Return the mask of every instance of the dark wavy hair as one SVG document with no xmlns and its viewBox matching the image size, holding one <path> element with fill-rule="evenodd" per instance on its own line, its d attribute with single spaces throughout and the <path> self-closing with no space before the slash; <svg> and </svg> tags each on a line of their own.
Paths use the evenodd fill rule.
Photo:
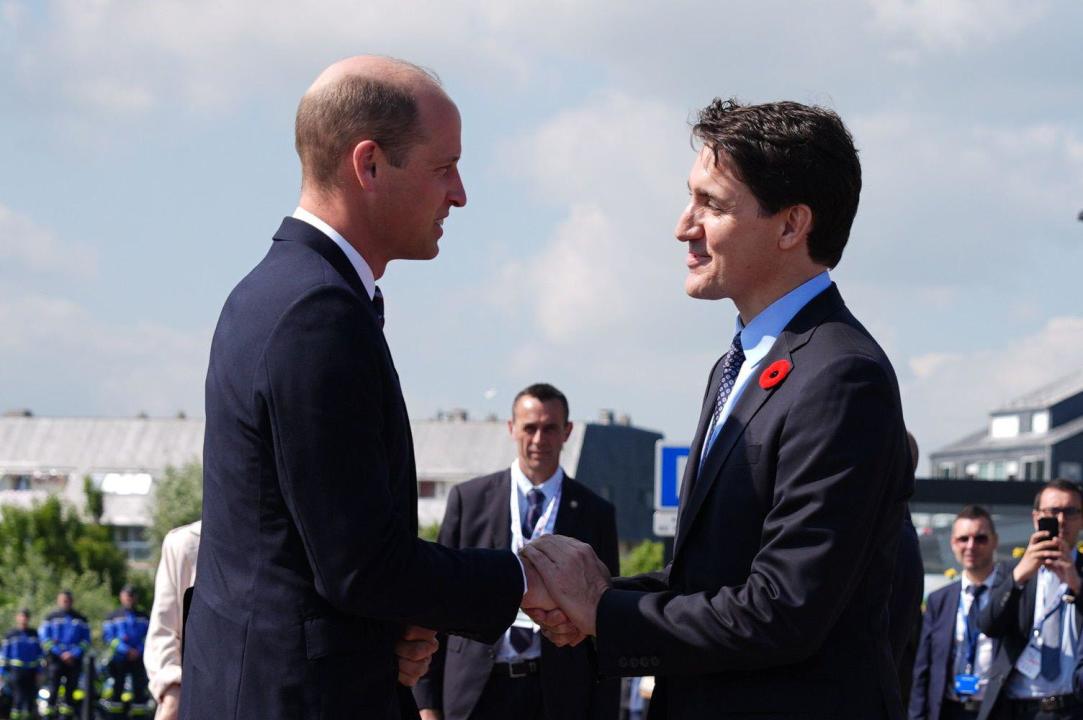
<svg viewBox="0 0 1083 720">
<path fill-rule="evenodd" d="M 692 129 L 693 136 L 712 150 L 716 165 L 726 162 L 758 200 L 762 214 L 772 214 L 796 204 L 805 204 L 812 210 L 813 226 L 808 238 L 809 256 L 817 263 L 833 268 L 840 260 L 857 210 L 861 186 L 861 168 L 852 137 L 837 114 L 828 109 L 788 101 L 755 105 L 741 105 L 737 100 L 717 98 L 700 112 Z"/>
</svg>

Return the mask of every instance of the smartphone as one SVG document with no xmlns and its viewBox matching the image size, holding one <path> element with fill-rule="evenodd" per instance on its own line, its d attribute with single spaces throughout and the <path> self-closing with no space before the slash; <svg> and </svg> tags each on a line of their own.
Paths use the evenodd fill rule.
<svg viewBox="0 0 1083 720">
<path fill-rule="evenodd" d="M 1059 534 L 1059 522 L 1057 517 L 1040 517 L 1038 520 L 1038 531 L 1044 531 L 1048 533 L 1048 539 L 1055 539 Z"/>
</svg>

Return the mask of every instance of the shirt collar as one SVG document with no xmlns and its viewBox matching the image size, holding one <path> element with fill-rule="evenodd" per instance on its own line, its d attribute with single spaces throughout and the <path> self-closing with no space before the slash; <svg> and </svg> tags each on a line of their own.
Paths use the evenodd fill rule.
<svg viewBox="0 0 1083 720">
<path fill-rule="evenodd" d="M 524 498 L 532 489 L 538 489 L 542 491 L 547 501 L 554 497 L 561 485 L 564 477 L 563 469 L 559 466 L 553 475 L 540 485 L 536 486 L 526 476 L 521 469 L 518 458 L 511 465 L 511 473 L 514 484 Z"/>
<path fill-rule="evenodd" d="M 751 367 L 759 363 L 769 352 L 778 336 L 795 315 L 813 299 L 831 285 L 830 274 L 825 270 L 783 296 L 763 310 L 746 325 L 737 316 L 735 333 L 740 333 L 742 346 L 745 357 L 745 364 Z"/>
<path fill-rule="evenodd" d="M 996 583 L 999 568 L 994 567 L 994 569 L 990 574 L 980 585 L 984 585 L 987 589 L 993 587 Z M 971 581 L 968 577 L 965 572 L 960 574 L 961 578 L 961 588 L 964 593 L 970 586 L 979 584 Z"/>
<path fill-rule="evenodd" d="M 309 224 L 323 233 L 337 245 L 344 253 L 357 273 L 371 300 L 375 296 L 375 280 L 373 272 L 361 254 L 339 233 L 317 216 L 301 207 L 297 207 L 293 213 L 293 217 Z"/>
</svg>

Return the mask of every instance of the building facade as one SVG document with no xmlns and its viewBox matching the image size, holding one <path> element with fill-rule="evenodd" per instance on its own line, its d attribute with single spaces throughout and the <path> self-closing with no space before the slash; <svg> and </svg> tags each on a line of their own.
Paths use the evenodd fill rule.
<svg viewBox="0 0 1083 720">
<path fill-rule="evenodd" d="M 1040 481 L 1063 478 L 1079 482 L 1083 481 L 1083 370 L 1018 398 L 992 411 L 986 427 L 930 454 L 931 473 L 932 477 L 948 479 L 966 478 L 986 480 L 1029 480 Z"/>
</svg>

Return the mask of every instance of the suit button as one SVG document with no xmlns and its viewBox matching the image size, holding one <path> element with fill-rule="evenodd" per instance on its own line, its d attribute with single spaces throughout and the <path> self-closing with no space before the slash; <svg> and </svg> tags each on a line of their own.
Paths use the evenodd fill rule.
<svg viewBox="0 0 1083 720">
<path fill-rule="evenodd" d="M 639 667 L 639 659 L 634 657 L 629 659 L 629 667 L 634 669 L 635 668 Z"/>
<path fill-rule="evenodd" d="M 660 665 L 660 660 L 661 659 L 656 656 L 654 656 L 650 658 L 650 663 L 652 667 L 659 667 Z"/>
<path fill-rule="evenodd" d="M 640 658 L 640 666 L 644 668 L 650 667 L 649 666 L 649 658 L 645 656 L 644 656 Z"/>
<path fill-rule="evenodd" d="M 620 668 L 624 668 L 628 667 L 628 659 L 624 657 L 620 657 L 618 661 L 618 665 Z"/>
</svg>

